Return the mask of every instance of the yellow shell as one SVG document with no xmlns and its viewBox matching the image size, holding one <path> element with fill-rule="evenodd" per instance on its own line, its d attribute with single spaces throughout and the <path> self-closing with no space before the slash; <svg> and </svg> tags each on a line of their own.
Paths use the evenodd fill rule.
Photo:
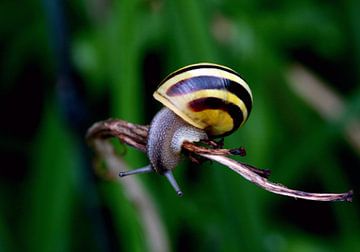
<svg viewBox="0 0 360 252">
<path fill-rule="evenodd" d="M 232 69 L 219 65 L 207 63 L 201 63 L 199 64 L 189 65 L 174 72 L 163 80 L 153 95 L 155 99 L 159 101 L 168 108 L 187 122 L 195 127 L 205 130 L 209 136 L 217 137 L 227 135 L 234 131 L 246 121 L 250 113 L 252 106 L 252 94 L 250 89 L 246 82 Z"/>
</svg>

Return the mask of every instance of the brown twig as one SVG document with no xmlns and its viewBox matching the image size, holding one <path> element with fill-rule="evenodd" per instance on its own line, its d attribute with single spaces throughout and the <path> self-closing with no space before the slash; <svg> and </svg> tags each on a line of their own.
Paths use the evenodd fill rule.
<svg viewBox="0 0 360 252">
<path fill-rule="evenodd" d="M 148 130 L 147 126 L 133 124 L 122 120 L 112 119 L 107 120 L 98 122 L 92 125 L 88 130 L 86 136 L 87 141 L 92 145 L 93 140 L 98 139 L 104 139 L 112 137 L 116 137 L 121 141 L 126 144 L 136 148 L 143 152 L 146 152 L 146 145 Z"/>
<path fill-rule="evenodd" d="M 183 146 L 182 146 L 187 152 L 191 153 L 195 153 L 199 155 L 203 156 L 202 154 L 216 155 L 223 156 L 236 155 L 245 156 L 245 149 L 241 147 L 236 149 L 210 149 L 200 146 L 198 146 L 192 143 L 188 142 L 184 142 Z M 253 172 L 263 177 L 267 178 L 270 176 L 271 170 L 267 169 L 260 169 L 253 166 L 247 164 L 241 163 L 243 165 Z"/>
<path fill-rule="evenodd" d="M 202 156 L 220 163 L 228 167 L 245 178 L 251 182 L 268 191 L 277 194 L 282 195 L 309 200 L 320 201 L 352 201 L 353 192 L 351 191 L 344 193 L 339 194 L 329 193 L 312 193 L 296 190 L 290 189 L 280 184 L 276 184 L 271 182 L 264 178 L 249 170 L 247 166 L 239 162 L 233 160 L 227 157 L 205 154 L 199 154 Z"/>
<path fill-rule="evenodd" d="M 259 169 L 250 165 L 244 164 L 231 159 L 225 156 L 236 154 L 236 149 L 217 149 L 201 147 L 193 143 L 185 142 L 183 146 L 185 153 L 198 155 L 225 165 L 251 182 L 268 191 L 277 194 L 303 199 L 319 201 L 351 201 L 353 192 L 351 191 L 344 193 L 337 194 L 329 193 L 311 193 L 290 189 L 280 184 L 273 183 L 267 180 L 267 176 L 269 175 L 269 170 L 265 170 Z M 96 123 L 88 130 L 87 139 L 91 144 L 97 139 L 104 139 L 110 137 L 116 137 L 121 141 L 142 151 L 145 152 L 146 146 L 148 127 L 134 124 L 120 120 L 110 119 L 105 121 Z"/>
<path fill-rule="evenodd" d="M 194 144 L 189 142 L 185 142 L 182 147 L 188 151 L 190 152 L 207 154 L 220 155 L 225 156 L 232 155 L 236 155 L 245 156 L 246 154 L 246 152 L 244 148 L 243 147 L 231 149 L 215 148 L 211 148 L 211 149 L 200 146 Z"/>
</svg>

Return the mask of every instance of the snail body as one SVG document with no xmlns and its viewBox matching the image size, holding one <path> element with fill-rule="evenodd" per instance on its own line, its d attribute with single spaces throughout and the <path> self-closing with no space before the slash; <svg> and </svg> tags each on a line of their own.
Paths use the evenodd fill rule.
<svg viewBox="0 0 360 252">
<path fill-rule="evenodd" d="M 151 123 L 149 131 L 147 148 L 147 152 L 152 168 L 158 173 L 162 174 L 167 171 L 175 168 L 179 161 L 180 157 L 181 147 L 184 141 L 197 142 L 208 138 L 207 134 L 202 130 L 188 124 L 173 112 L 169 109 L 165 107 L 160 110 L 155 116 Z"/>
<path fill-rule="evenodd" d="M 184 67 L 172 73 L 163 80 L 153 95 L 155 99 L 161 102 L 165 107 L 158 112 L 151 122 L 148 136 L 147 153 L 151 165 L 139 169 L 120 173 L 120 176 L 149 172 L 153 171 L 166 176 L 179 195 L 182 194 L 171 172 L 176 166 L 180 160 L 181 147 L 184 141 L 192 142 L 226 136 L 232 133 L 245 123 L 251 111 L 252 105 L 252 94 L 250 88 L 242 78 L 232 69 L 219 65 L 207 63 L 201 63 Z"/>
</svg>

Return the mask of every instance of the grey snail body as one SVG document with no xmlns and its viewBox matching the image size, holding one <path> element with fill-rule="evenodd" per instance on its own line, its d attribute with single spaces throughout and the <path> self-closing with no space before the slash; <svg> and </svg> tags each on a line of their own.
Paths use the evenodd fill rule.
<svg viewBox="0 0 360 252">
<path fill-rule="evenodd" d="M 173 112 L 167 108 L 163 108 L 156 114 L 151 123 L 148 136 L 147 153 L 152 168 L 158 173 L 162 174 L 167 171 L 175 168 L 180 159 L 181 147 L 184 141 L 193 142 L 197 142 L 201 140 L 208 139 L 208 137 L 204 130 L 199 129 L 187 123 Z"/>
<path fill-rule="evenodd" d="M 165 107 L 156 114 L 151 123 L 148 135 L 147 144 L 147 154 L 150 164 L 145 167 L 120 173 L 120 177 L 135 174 L 154 172 L 166 176 L 178 195 L 183 195 L 176 181 L 173 176 L 172 171 L 180 161 L 182 144 L 186 141 L 191 142 L 195 142 L 229 135 L 245 123 L 248 118 L 252 108 L 252 94 L 250 88 L 237 72 L 227 67 L 215 64 L 207 63 L 200 63 L 187 66 L 176 71 L 167 76 L 160 84 L 158 88 L 153 94 L 154 98 L 162 103 Z"/>
</svg>

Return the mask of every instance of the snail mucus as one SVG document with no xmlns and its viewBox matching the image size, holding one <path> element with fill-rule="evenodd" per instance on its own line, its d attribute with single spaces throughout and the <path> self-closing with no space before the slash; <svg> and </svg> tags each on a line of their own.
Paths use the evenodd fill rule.
<svg viewBox="0 0 360 252">
<path fill-rule="evenodd" d="M 147 155 L 151 163 L 143 168 L 122 172 L 118 175 L 122 177 L 129 175 L 153 172 L 164 175 L 168 180 L 179 196 L 183 195 L 173 175 L 172 171 L 176 166 L 180 160 L 182 144 L 186 141 L 191 142 L 195 142 L 227 136 L 236 130 L 245 123 L 248 118 L 252 108 L 253 99 L 250 88 L 237 72 L 225 66 L 209 63 L 201 63 L 187 66 L 176 71 L 167 76 L 160 84 L 158 88 L 153 95 L 155 99 L 161 102 L 165 106 L 154 117 L 150 125 L 147 144 Z"/>
</svg>

